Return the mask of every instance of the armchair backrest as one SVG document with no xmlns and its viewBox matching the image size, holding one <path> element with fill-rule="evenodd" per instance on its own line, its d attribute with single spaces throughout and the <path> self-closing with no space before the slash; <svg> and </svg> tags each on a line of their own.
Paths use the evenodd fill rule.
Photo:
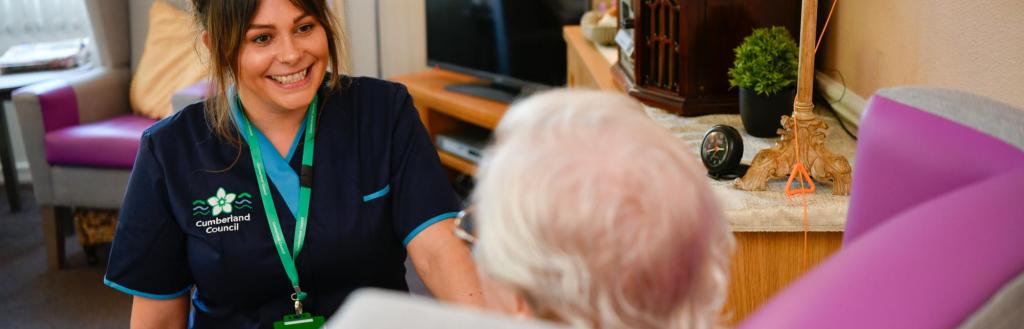
<svg viewBox="0 0 1024 329">
<path fill-rule="evenodd" d="M 1024 111 L 986 98 L 959 91 L 920 87 L 900 87 L 881 90 L 870 99 L 861 122 L 860 137 L 857 143 L 857 161 L 854 168 L 851 198 L 843 244 L 848 245 L 876 226 L 904 211 L 918 204 L 959 188 L 1024 165 Z"/>
<path fill-rule="evenodd" d="M 84 0 L 92 27 L 99 63 L 106 67 L 130 67 L 133 73 L 142 54 L 148 30 L 149 10 L 154 1 L 165 1 L 180 8 L 189 9 L 188 0 Z"/>
<path fill-rule="evenodd" d="M 92 27 L 95 51 L 98 63 L 102 66 L 110 68 L 127 67 L 130 62 L 130 34 L 128 22 L 129 18 L 128 6 L 129 0 L 85 0 L 90 23 Z"/>
</svg>

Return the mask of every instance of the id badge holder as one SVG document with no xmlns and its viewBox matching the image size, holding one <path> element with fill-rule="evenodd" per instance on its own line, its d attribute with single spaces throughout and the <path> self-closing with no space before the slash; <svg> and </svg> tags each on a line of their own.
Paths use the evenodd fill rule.
<svg viewBox="0 0 1024 329">
<path fill-rule="evenodd" d="M 324 316 L 313 316 L 309 313 L 301 313 L 303 314 L 291 315 L 285 315 L 282 321 L 274 322 L 273 329 L 316 329 L 321 328 L 325 322 Z"/>
</svg>

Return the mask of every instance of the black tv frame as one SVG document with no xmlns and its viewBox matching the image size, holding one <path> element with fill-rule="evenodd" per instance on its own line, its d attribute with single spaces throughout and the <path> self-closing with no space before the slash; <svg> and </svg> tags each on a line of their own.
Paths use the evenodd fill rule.
<svg viewBox="0 0 1024 329">
<path fill-rule="evenodd" d="M 553 88 L 544 84 L 523 80 L 491 72 L 470 68 L 428 58 L 428 66 L 473 76 L 483 81 L 479 82 L 460 84 L 448 84 L 444 90 L 488 99 L 503 103 L 508 104 L 537 92 Z"/>
<path fill-rule="evenodd" d="M 494 71 L 466 66 L 461 64 L 431 57 L 429 34 L 428 30 L 427 49 L 426 53 L 428 66 L 434 67 L 467 75 L 483 80 L 478 82 L 463 84 L 454 84 L 445 86 L 445 90 L 489 99 L 504 103 L 511 103 L 519 98 L 526 97 L 536 92 L 554 88 L 546 82 L 527 80 L 521 77 L 514 77 L 508 73 L 498 73 L 510 69 L 507 67 L 503 68 L 499 66 Z M 510 46 L 507 35 L 497 35 L 496 46 L 499 58 L 503 52 L 508 55 L 510 49 L 502 49 Z M 504 24 L 504 19 L 499 15 L 494 18 L 497 24 Z M 427 17 L 427 28 L 430 28 L 429 17 Z M 559 40 L 561 35 L 561 28 L 558 28 Z M 567 0 L 581 2 L 585 0 Z M 564 17 L 558 21 L 565 21 Z M 523 1 L 521 0 L 507 0 L 511 1 Z M 539 0 L 543 1 L 555 1 L 553 0 Z"/>
</svg>

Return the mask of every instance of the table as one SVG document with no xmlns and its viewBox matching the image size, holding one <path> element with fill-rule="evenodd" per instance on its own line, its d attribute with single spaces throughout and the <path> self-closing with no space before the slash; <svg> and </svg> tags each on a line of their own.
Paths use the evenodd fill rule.
<svg viewBox="0 0 1024 329">
<path fill-rule="evenodd" d="M 729 289 L 725 310 L 728 326 L 735 326 L 758 308 L 773 295 L 840 248 L 847 212 L 849 196 L 831 196 L 831 185 L 821 183 L 814 194 L 808 197 L 807 264 L 804 264 L 804 235 L 802 202 L 798 199 L 790 200 L 783 194 L 784 180 L 772 180 L 767 191 L 744 191 L 734 188 L 731 181 L 714 181 L 709 178 L 709 182 L 726 216 L 737 243 L 730 273 Z M 585 88 L 624 93 L 621 86 L 617 85 L 608 73 L 617 58 L 617 51 L 613 48 L 598 46 L 586 40 L 578 27 L 565 27 L 563 32 L 567 47 L 569 86 L 573 88 Z M 757 138 L 744 133 L 739 115 L 708 115 L 696 117 L 681 117 L 656 108 L 645 106 L 645 111 L 654 121 L 668 129 L 692 150 L 694 161 L 699 161 L 699 145 L 706 130 L 716 124 L 725 124 L 735 127 L 743 134 L 744 146 L 743 163 L 749 164 L 758 151 L 774 145 L 775 138 Z M 819 111 L 819 117 L 830 127 L 826 143 L 835 152 L 845 156 L 853 165 L 855 142 L 840 129 L 834 117 Z"/>
<path fill-rule="evenodd" d="M 5 188 L 12 213 L 21 210 L 21 203 L 17 188 L 18 183 L 17 174 L 13 157 L 12 137 L 10 136 L 9 127 L 6 117 L 6 102 L 11 100 L 13 91 L 19 88 L 33 84 L 54 79 L 65 79 L 86 71 L 89 67 L 82 67 L 73 69 L 57 71 L 48 71 L 0 75 L 0 167 L 2 167 Z"/>
<path fill-rule="evenodd" d="M 780 179 L 770 181 L 767 191 L 746 191 L 735 188 L 732 181 L 719 181 L 708 179 L 727 217 L 734 232 L 787 232 L 804 231 L 802 202 L 799 198 L 789 199 L 782 192 L 785 186 L 785 181 Z M 703 136 L 708 129 L 717 124 L 725 124 L 736 128 L 742 135 L 744 150 L 741 163 L 750 164 L 759 150 L 770 148 L 778 138 L 760 138 L 751 136 L 744 131 L 739 115 L 731 114 L 708 115 L 696 117 L 681 117 L 656 108 L 644 106 L 648 116 L 669 130 L 688 145 L 695 157 L 699 159 L 699 149 Z M 808 232 L 842 232 L 845 226 L 849 196 L 833 196 L 830 182 L 816 183 L 817 189 L 813 195 L 807 199 L 809 223 Z M 839 128 L 836 118 L 819 108 L 816 112 L 819 119 L 829 126 L 826 144 L 830 150 L 846 157 L 852 164 L 855 156 L 855 141 Z"/>
</svg>

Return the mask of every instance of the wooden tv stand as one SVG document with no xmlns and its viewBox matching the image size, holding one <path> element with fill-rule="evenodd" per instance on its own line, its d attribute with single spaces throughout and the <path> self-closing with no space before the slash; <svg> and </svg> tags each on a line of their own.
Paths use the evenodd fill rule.
<svg viewBox="0 0 1024 329">
<path fill-rule="evenodd" d="M 404 84 L 413 98 L 414 105 L 419 112 L 421 120 L 427 129 L 432 141 L 436 142 L 436 135 L 455 131 L 468 125 L 472 125 L 491 130 L 495 128 L 507 109 L 508 105 L 499 102 L 449 91 L 444 89 L 447 85 L 473 82 L 478 80 L 469 76 L 439 69 L 432 69 L 427 71 L 394 77 L 389 80 Z M 452 176 L 459 173 L 473 175 L 476 170 L 476 164 L 443 151 L 438 150 L 441 162 L 447 168 Z"/>
</svg>

